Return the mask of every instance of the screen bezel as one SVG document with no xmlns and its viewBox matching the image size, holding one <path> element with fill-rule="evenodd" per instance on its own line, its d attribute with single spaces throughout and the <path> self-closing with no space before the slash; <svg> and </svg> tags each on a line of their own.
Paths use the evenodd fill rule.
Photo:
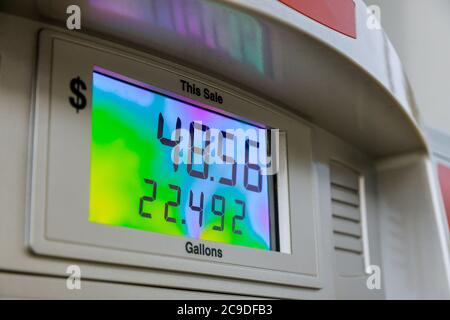
<svg viewBox="0 0 450 320">
<path fill-rule="evenodd" d="M 310 127 L 299 118 L 269 103 L 218 80 L 174 63 L 122 47 L 56 32 L 45 30 L 40 33 L 39 55 L 34 112 L 32 168 L 31 167 L 29 246 L 34 253 L 59 257 L 203 275 L 303 287 L 320 288 L 322 283 L 319 273 L 318 230 L 316 215 Z M 285 203 L 279 208 L 281 252 L 259 250 L 223 244 L 212 244 L 223 249 L 225 253 L 222 259 L 190 255 L 183 249 L 187 240 L 131 229 L 92 224 L 88 220 L 89 178 L 90 140 L 91 129 L 90 112 L 75 113 L 67 101 L 71 93 L 68 85 L 75 74 L 86 80 L 88 102 L 92 97 L 92 70 L 96 65 L 144 83 L 148 83 L 181 96 L 188 100 L 193 99 L 181 91 L 178 85 L 180 79 L 190 80 L 220 91 L 227 103 L 217 108 L 284 130 L 290 138 L 283 136 L 286 145 L 279 145 L 286 157 L 280 160 L 280 174 L 278 183 L 279 197 Z M 205 105 L 209 102 L 199 98 L 194 102 Z M 196 243 L 210 245 L 210 242 L 196 241 Z M 164 244 L 164 248 L 156 248 L 160 244 Z"/>
</svg>

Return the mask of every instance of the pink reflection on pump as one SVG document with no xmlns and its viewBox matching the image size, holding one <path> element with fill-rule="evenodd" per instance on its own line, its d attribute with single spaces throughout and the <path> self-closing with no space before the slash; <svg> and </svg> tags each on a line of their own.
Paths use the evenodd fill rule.
<svg viewBox="0 0 450 320">
<path fill-rule="evenodd" d="M 139 34 L 155 32 L 148 27 L 156 27 L 174 34 L 178 36 L 180 41 L 193 41 L 201 43 L 198 49 L 205 48 L 221 52 L 226 59 L 236 60 L 256 71 L 271 76 L 272 72 L 270 62 L 265 59 L 265 50 L 269 48 L 267 32 L 263 25 L 256 18 L 222 4 L 206 2 L 202 0 L 136 0 L 132 1 L 114 0 L 89 0 L 90 6 L 116 16 L 119 23 L 126 23 L 129 28 Z M 167 46 L 172 42 L 168 41 Z"/>
</svg>

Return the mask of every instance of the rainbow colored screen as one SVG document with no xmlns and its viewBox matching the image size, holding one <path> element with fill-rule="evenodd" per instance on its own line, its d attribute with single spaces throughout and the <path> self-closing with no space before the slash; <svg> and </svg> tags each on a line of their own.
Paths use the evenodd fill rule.
<svg viewBox="0 0 450 320">
<path fill-rule="evenodd" d="M 89 222 L 132 228 L 172 236 L 177 236 L 268 250 L 274 250 L 271 240 L 271 201 L 270 194 L 273 187 L 268 176 L 262 175 L 259 163 L 267 153 L 268 141 L 267 135 L 257 134 L 267 130 L 217 111 L 210 110 L 161 93 L 117 76 L 112 77 L 95 71 L 93 75 L 91 165 Z"/>
</svg>

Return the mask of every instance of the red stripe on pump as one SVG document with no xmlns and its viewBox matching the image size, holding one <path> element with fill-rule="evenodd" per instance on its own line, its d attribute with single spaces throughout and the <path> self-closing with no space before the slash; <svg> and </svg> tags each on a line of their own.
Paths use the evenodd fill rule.
<svg viewBox="0 0 450 320">
<path fill-rule="evenodd" d="M 355 3 L 351 0 L 278 0 L 280 1 L 293 9 L 330 28 L 346 35 L 356 39 L 356 20 Z"/>
<path fill-rule="evenodd" d="M 440 165 L 439 164 L 438 169 L 439 180 L 445 208 L 447 216 L 447 220 L 449 224 L 449 229 L 450 227 L 450 167 L 444 166 L 445 165 Z"/>
</svg>

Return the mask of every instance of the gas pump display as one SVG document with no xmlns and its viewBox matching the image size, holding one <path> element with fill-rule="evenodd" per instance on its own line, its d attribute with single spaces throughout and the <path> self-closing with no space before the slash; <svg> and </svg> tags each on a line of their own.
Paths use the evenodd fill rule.
<svg viewBox="0 0 450 320">
<path fill-rule="evenodd" d="M 120 76 L 114 77 L 95 71 L 93 75 L 92 122 L 89 222 L 132 228 L 157 233 L 218 242 L 267 250 L 276 250 L 271 243 L 271 232 L 274 228 L 271 217 L 275 212 L 271 209 L 274 196 L 273 176 L 264 174 L 263 166 L 268 163 L 269 129 L 241 119 L 237 119 L 219 110 L 210 110 L 155 91 L 143 84 L 131 83 Z"/>
<path fill-rule="evenodd" d="M 36 124 L 34 132 L 33 173 L 31 184 L 30 226 L 29 247 L 37 254 L 136 267 L 180 274 L 194 274 L 281 285 L 321 288 L 323 284 L 319 274 L 315 197 L 312 145 L 312 128 L 298 116 L 254 94 L 182 65 L 177 65 L 150 55 L 140 59 L 132 53 L 87 40 L 74 41 L 72 36 L 45 29 L 40 35 L 40 56 L 36 92 Z"/>
</svg>

